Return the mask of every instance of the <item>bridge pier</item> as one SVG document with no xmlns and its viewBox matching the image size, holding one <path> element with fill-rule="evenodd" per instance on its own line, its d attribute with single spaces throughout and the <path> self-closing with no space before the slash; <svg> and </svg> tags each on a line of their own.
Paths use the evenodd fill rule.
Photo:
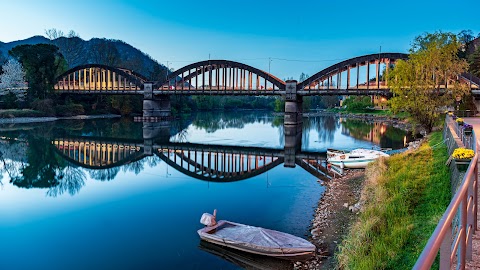
<svg viewBox="0 0 480 270">
<path fill-rule="evenodd" d="M 285 155 L 284 158 L 284 167 L 288 167 L 293 168 L 296 166 L 295 159 L 296 161 L 296 153 L 301 150 L 302 140 L 302 124 L 296 125 L 290 125 L 284 124 L 284 138 L 285 136 L 284 151 Z"/>
<path fill-rule="evenodd" d="M 170 137 L 170 121 L 166 120 L 165 121 L 153 122 L 143 122 L 142 131 L 143 129 L 143 139 L 154 139 L 158 142 L 159 141 L 164 142 L 168 142 Z"/>
<path fill-rule="evenodd" d="M 145 83 L 144 86 L 143 114 L 143 119 L 141 120 L 153 121 L 165 119 L 171 117 L 171 112 L 170 95 L 165 95 L 153 96 L 153 83 Z"/>
<path fill-rule="evenodd" d="M 297 80 L 287 80 L 286 83 L 285 107 L 285 111 L 284 124 L 287 125 L 295 125 L 302 124 L 303 120 L 302 121 L 303 109 L 302 110 L 303 99 L 301 95 L 297 95 Z"/>
</svg>

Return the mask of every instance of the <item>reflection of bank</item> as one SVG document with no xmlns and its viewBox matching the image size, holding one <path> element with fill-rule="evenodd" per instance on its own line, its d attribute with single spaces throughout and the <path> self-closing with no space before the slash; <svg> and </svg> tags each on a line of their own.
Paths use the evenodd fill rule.
<svg viewBox="0 0 480 270">
<path fill-rule="evenodd" d="M 344 119 L 340 118 L 340 122 L 342 125 L 342 134 L 364 141 L 367 141 L 384 148 L 391 148 L 396 149 L 405 147 L 408 142 L 411 138 L 406 132 L 396 128 L 388 125 L 382 122 L 367 123 L 357 119 Z"/>
<path fill-rule="evenodd" d="M 381 122 L 375 122 L 371 124 L 367 123 L 357 120 L 355 120 L 340 118 L 340 122 L 342 123 L 342 134 L 344 134 L 352 137 L 358 139 L 371 142 L 375 144 L 380 145 L 381 139 L 385 133 L 387 129 L 387 125 Z"/>
<path fill-rule="evenodd" d="M 202 240 L 199 246 L 200 249 L 209 253 L 217 256 L 232 263 L 245 269 L 257 270 L 289 270 L 294 268 L 291 262 L 283 260 L 260 255 L 253 254 L 229 248 L 220 246 L 206 242 Z"/>
</svg>

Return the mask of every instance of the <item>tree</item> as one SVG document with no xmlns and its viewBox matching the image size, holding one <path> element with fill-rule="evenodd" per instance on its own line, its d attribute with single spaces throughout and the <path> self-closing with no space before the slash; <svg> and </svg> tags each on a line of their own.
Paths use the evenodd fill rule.
<svg viewBox="0 0 480 270">
<path fill-rule="evenodd" d="M 46 30 L 45 29 L 45 33 L 51 41 L 51 43 L 57 46 L 64 57 L 69 67 L 72 67 L 80 65 L 82 56 L 84 53 L 83 46 L 84 48 L 84 41 L 80 38 L 79 34 L 72 30 L 66 35 L 60 30 L 54 28 Z"/>
<path fill-rule="evenodd" d="M 472 30 L 463 30 L 457 35 L 458 41 L 461 43 L 459 44 L 465 45 L 470 42 L 475 38 L 474 34 Z"/>
<path fill-rule="evenodd" d="M 92 46 L 92 51 L 93 61 L 97 64 L 101 64 L 113 67 L 116 67 L 120 65 L 120 54 L 117 49 L 113 41 L 105 39 L 98 39 Z"/>
<path fill-rule="evenodd" d="M 478 47 L 473 54 L 470 55 L 469 60 L 469 69 L 471 73 L 478 77 L 480 77 L 480 47 Z"/>
<path fill-rule="evenodd" d="M 67 69 L 66 63 L 58 48 L 54 45 L 48 44 L 37 44 L 35 45 L 20 45 L 15 47 L 9 51 L 9 54 L 18 60 L 23 66 L 26 72 L 26 78 L 29 84 L 29 87 L 27 91 L 27 101 L 32 102 L 35 98 L 45 99 L 53 94 L 53 87 L 55 83 L 55 78 Z"/>
<path fill-rule="evenodd" d="M 25 91 L 23 88 L 26 87 L 25 76 L 25 72 L 21 64 L 16 59 L 10 58 L 2 67 L 3 72 L 0 76 L 0 95 L 2 96 L 6 95 L 7 102 L 6 107 L 12 108 L 15 107 L 16 101 L 18 100 L 22 101 L 24 97 Z"/>
<path fill-rule="evenodd" d="M 368 96 L 352 96 L 348 98 L 343 102 L 344 107 L 345 105 L 347 110 L 347 111 L 354 112 L 362 112 L 366 111 L 372 106 L 372 102 L 370 97 Z"/>
<path fill-rule="evenodd" d="M 2 51 L 0 51 L 0 64 L 2 64 L 7 61 L 6 57 L 3 55 Z M 1 69 L 0 72 L 1 74 Z"/>
<path fill-rule="evenodd" d="M 302 72 L 299 78 L 299 82 L 303 82 L 305 80 L 309 78 L 309 75 L 305 73 Z"/>
<path fill-rule="evenodd" d="M 398 60 L 393 70 L 389 75 L 389 85 L 395 96 L 390 101 L 391 108 L 395 112 L 404 111 L 408 112 L 412 120 L 416 123 L 420 124 L 427 132 L 431 131 L 439 117 L 441 107 L 447 106 L 452 104 L 456 97 L 461 97 L 469 94 L 468 88 L 457 80 L 457 76 L 466 70 L 467 64 L 465 60 L 459 58 L 457 54 L 461 46 L 457 39 L 457 36 L 451 33 L 436 32 L 432 34 L 427 33 L 421 36 L 416 37 L 413 43 L 408 60 Z M 445 84 L 448 84 L 448 89 L 444 89 Z"/>
</svg>

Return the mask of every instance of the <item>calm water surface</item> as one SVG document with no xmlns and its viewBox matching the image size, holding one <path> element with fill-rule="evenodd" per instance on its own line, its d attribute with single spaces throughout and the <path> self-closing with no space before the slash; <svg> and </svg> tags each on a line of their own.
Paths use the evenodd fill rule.
<svg viewBox="0 0 480 270">
<path fill-rule="evenodd" d="M 328 178 L 324 173 L 322 154 L 329 148 L 385 147 L 402 148 L 408 139 L 405 132 L 379 123 L 367 123 L 330 117 L 313 117 L 304 119 L 304 123 L 293 136 L 296 143 L 295 169 L 284 167 L 286 135 L 292 137 L 291 132 L 284 128 L 282 118 L 275 118 L 269 113 L 248 112 L 240 114 L 200 114 L 188 120 L 152 125 L 121 120 L 60 121 L 54 123 L 0 126 L 0 270 L 35 269 L 241 269 L 249 266 L 236 261 L 236 253 L 201 245 L 196 231 L 202 227 L 199 220 L 202 213 L 218 209 L 218 218 L 282 231 L 306 238 L 314 210 L 324 190 L 316 180 Z M 265 265 L 273 265 L 270 269 L 291 268 L 289 263 L 265 259 Z M 302 153 L 309 153 L 316 157 L 307 160 Z M 259 263 L 264 258 L 253 258 Z"/>
</svg>

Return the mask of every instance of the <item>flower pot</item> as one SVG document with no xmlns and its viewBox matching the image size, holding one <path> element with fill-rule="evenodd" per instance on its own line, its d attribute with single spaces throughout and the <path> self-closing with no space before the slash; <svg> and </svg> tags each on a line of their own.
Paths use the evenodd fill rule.
<svg viewBox="0 0 480 270">
<path fill-rule="evenodd" d="M 455 160 L 455 164 L 459 172 L 465 172 L 467 170 L 470 163 L 471 159 L 453 159 Z"/>
<path fill-rule="evenodd" d="M 468 165 L 469 163 L 470 165 L 471 159 L 454 159 L 454 160 L 457 165 L 466 164 Z"/>
<path fill-rule="evenodd" d="M 472 129 L 464 129 L 464 134 L 467 135 L 471 135 L 472 133 Z"/>
</svg>

